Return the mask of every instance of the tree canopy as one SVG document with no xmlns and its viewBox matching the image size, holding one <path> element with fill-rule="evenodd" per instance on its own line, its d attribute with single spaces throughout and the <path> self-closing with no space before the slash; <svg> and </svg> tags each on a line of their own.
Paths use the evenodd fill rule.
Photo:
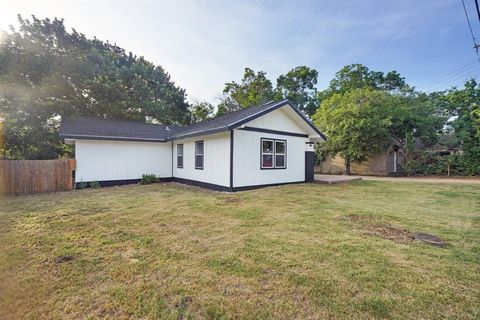
<svg viewBox="0 0 480 320">
<path fill-rule="evenodd" d="M 190 118 L 185 91 L 174 84 L 163 68 L 134 55 L 115 45 L 96 39 L 89 39 L 75 30 L 68 32 L 62 19 L 37 19 L 34 15 L 30 21 L 19 16 L 19 29 L 6 34 L 0 46 L 0 116 L 4 118 L 5 132 L 5 153 L 7 157 L 35 159 L 54 158 L 64 153 L 66 148 L 57 137 L 58 124 L 61 117 L 86 116 L 94 116 L 107 119 L 126 119 L 174 124 L 187 124 Z"/>
<path fill-rule="evenodd" d="M 391 142 L 391 134 L 390 129 L 392 125 L 392 105 L 394 102 L 389 95 L 382 91 L 369 88 L 362 88 L 360 89 L 350 90 L 342 94 L 336 93 L 323 101 L 320 107 L 313 117 L 315 124 L 326 134 L 328 138 L 323 147 L 327 153 L 334 156 L 338 154 L 342 156 L 345 160 L 345 164 L 346 174 L 350 174 L 350 163 L 363 161 L 373 154 L 385 150 Z"/>
<path fill-rule="evenodd" d="M 195 102 L 191 104 L 190 110 L 191 118 L 191 122 L 194 123 L 208 119 L 213 117 L 214 115 L 214 107 L 212 104 L 205 101 L 195 101 Z"/>
<path fill-rule="evenodd" d="M 288 99 L 296 106 L 306 114 L 312 116 L 318 106 L 316 98 L 316 88 L 318 73 L 315 69 L 312 69 L 305 66 L 300 66 L 290 70 L 286 75 L 281 75 L 277 78 L 277 82 L 275 90 L 275 100 Z"/>
<path fill-rule="evenodd" d="M 249 68 L 245 68 L 243 77 L 240 84 L 234 81 L 225 84 L 225 87 L 223 91 L 224 95 L 222 101 L 218 107 L 218 114 L 222 114 L 228 112 L 251 106 L 263 104 L 273 99 L 273 89 L 271 81 L 266 78 L 266 73 L 262 71 L 256 72 Z"/>
<path fill-rule="evenodd" d="M 455 132 L 455 136 L 462 145 L 469 168 L 467 170 L 480 175 L 480 84 L 473 79 L 466 81 L 463 89 L 454 88 L 446 92 L 442 98 L 445 103 L 448 114 L 450 118 L 449 124 Z"/>
<path fill-rule="evenodd" d="M 373 71 L 361 64 L 350 64 L 339 70 L 331 81 L 327 89 L 319 92 L 317 98 L 319 103 L 336 93 L 343 93 L 350 90 L 363 88 L 367 87 L 375 89 L 387 91 L 404 90 L 408 88 L 408 87 L 403 77 L 396 71 L 391 71 L 385 74 L 383 71 Z"/>
</svg>

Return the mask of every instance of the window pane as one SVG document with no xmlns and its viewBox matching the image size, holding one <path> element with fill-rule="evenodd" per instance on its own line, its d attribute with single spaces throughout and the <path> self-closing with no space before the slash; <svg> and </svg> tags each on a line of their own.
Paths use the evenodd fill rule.
<svg viewBox="0 0 480 320">
<path fill-rule="evenodd" d="M 177 144 L 177 155 L 179 156 L 183 156 L 183 144 L 179 144 L 178 146 Z"/>
<path fill-rule="evenodd" d="M 275 152 L 278 154 L 285 154 L 285 147 L 286 143 L 283 141 L 276 141 L 275 144 L 276 142 Z"/>
<path fill-rule="evenodd" d="M 183 168 L 183 156 L 178 156 L 177 159 L 177 167 L 182 168 Z"/>
<path fill-rule="evenodd" d="M 275 166 L 278 167 L 285 167 L 285 155 L 276 155 L 275 158 Z"/>
<path fill-rule="evenodd" d="M 269 140 L 263 140 L 262 145 L 262 152 L 265 153 L 273 153 L 273 141 Z"/>
<path fill-rule="evenodd" d="M 203 142 L 196 142 L 195 145 L 195 154 L 198 155 L 203 155 L 204 151 L 204 146 Z"/>
<path fill-rule="evenodd" d="M 268 155 L 264 154 L 263 156 L 262 154 L 262 167 L 265 168 L 272 168 L 273 166 L 273 157 L 272 155 Z"/>
<path fill-rule="evenodd" d="M 195 168 L 199 169 L 203 169 L 203 155 L 196 155 L 195 158 Z"/>
</svg>

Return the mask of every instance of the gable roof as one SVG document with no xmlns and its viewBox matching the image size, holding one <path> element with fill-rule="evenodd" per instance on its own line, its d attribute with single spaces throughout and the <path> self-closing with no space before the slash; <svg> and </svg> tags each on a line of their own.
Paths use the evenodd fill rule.
<svg viewBox="0 0 480 320">
<path fill-rule="evenodd" d="M 183 127 L 169 126 L 154 124 L 148 124 L 130 121 L 108 120 L 101 120 L 89 118 L 80 118 L 76 120 L 69 120 L 63 121 L 60 130 L 60 137 L 65 138 L 103 139 L 118 140 L 149 141 L 166 141 L 232 130 L 265 114 L 284 106 L 289 106 L 305 121 L 307 125 L 323 139 L 326 140 L 325 136 L 288 100 L 283 100 L 276 102 L 269 102 L 264 104 L 243 109 L 225 114 L 220 116 Z"/>
</svg>

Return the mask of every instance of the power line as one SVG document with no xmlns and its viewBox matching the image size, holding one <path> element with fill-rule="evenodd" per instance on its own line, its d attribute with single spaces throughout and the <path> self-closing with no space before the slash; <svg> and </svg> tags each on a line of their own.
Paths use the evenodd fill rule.
<svg viewBox="0 0 480 320">
<path fill-rule="evenodd" d="M 473 70 L 468 70 L 468 72 L 467 73 L 463 73 L 455 77 L 448 80 L 449 83 L 454 83 L 454 82 L 463 78 L 468 78 L 475 75 L 475 76 L 480 75 L 480 66 L 477 66 L 477 64 Z M 433 85 L 423 89 L 432 90 L 437 89 L 443 86 L 445 86 L 449 84 L 444 81 L 441 82 Z"/>
<path fill-rule="evenodd" d="M 431 80 L 419 85 L 420 88 L 429 86 L 440 81 L 446 80 L 446 79 L 456 75 L 457 74 L 462 73 L 471 68 L 477 63 L 477 60 L 473 60 L 467 64 L 448 73 L 436 79 Z"/>
<path fill-rule="evenodd" d="M 480 59 L 479 48 L 480 47 L 476 42 L 476 40 L 471 26 L 468 14 L 466 8 L 464 0 L 461 0 L 467 21 L 472 38 L 474 45 L 474 46 L 479 63 L 480 63 Z"/>
<path fill-rule="evenodd" d="M 465 77 L 473 72 L 475 72 L 480 69 L 480 65 L 476 64 L 474 64 L 469 68 L 462 71 L 458 73 L 450 75 L 450 76 L 443 79 L 438 80 L 422 87 L 424 89 L 428 88 L 435 87 L 442 84 L 448 84 L 448 83 L 453 81 L 458 78 Z"/>
<path fill-rule="evenodd" d="M 478 0 L 475 0 L 475 2 L 478 18 L 480 23 L 480 10 L 478 2 Z"/>
</svg>

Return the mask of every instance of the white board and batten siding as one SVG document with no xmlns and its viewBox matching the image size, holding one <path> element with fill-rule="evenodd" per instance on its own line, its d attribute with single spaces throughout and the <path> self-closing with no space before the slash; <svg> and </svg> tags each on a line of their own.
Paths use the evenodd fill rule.
<svg viewBox="0 0 480 320">
<path fill-rule="evenodd" d="M 230 132 L 222 132 L 222 133 L 177 140 L 174 141 L 173 154 L 173 177 L 178 178 L 191 180 L 218 185 L 222 186 L 229 187 L 230 183 Z M 204 141 L 204 165 L 203 169 L 195 169 L 195 141 Z M 183 144 L 183 168 L 177 168 L 177 144 Z"/>
<path fill-rule="evenodd" d="M 154 174 L 161 178 L 167 177 L 171 177 L 172 171 L 172 163 L 171 142 L 162 143 L 158 142 L 118 141 L 84 140 L 75 140 L 75 157 L 77 160 L 77 167 L 75 177 L 75 182 L 103 181 L 141 179 L 142 174 Z"/>
<path fill-rule="evenodd" d="M 305 180 L 305 157 L 306 143 L 310 140 L 305 137 L 287 136 L 289 135 L 267 133 L 242 130 L 235 130 L 234 134 L 233 187 L 242 187 L 259 185 L 288 183 L 295 182 L 301 182 Z M 296 133 L 301 134 L 306 134 L 305 130 L 294 119 L 295 115 L 293 115 L 283 108 L 280 108 L 245 124 L 245 127 L 266 129 Z M 287 144 L 286 169 L 261 169 L 261 138 L 286 140 Z"/>
</svg>

